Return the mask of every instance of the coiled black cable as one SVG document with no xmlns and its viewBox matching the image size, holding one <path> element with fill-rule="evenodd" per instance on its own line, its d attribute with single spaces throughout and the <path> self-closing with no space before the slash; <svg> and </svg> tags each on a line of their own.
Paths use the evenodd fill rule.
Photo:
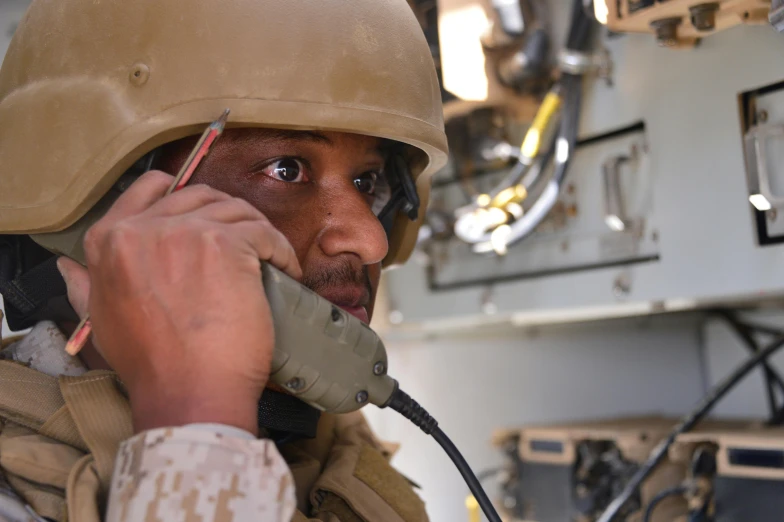
<svg viewBox="0 0 784 522">
<path fill-rule="evenodd" d="M 687 487 L 683 485 L 668 488 L 659 492 L 650 502 L 647 507 L 643 518 L 643 522 L 650 522 L 654 511 L 659 504 L 665 499 L 671 496 L 682 495 L 687 492 Z"/>
<path fill-rule="evenodd" d="M 445 451 L 457 468 L 477 501 L 485 516 L 491 522 L 502 522 L 499 516 L 479 481 L 458 449 L 443 431 L 439 428 L 436 420 L 422 407 L 404 391 L 397 389 L 393 394 L 386 406 L 400 413 L 425 432 L 433 437 Z"/>
</svg>

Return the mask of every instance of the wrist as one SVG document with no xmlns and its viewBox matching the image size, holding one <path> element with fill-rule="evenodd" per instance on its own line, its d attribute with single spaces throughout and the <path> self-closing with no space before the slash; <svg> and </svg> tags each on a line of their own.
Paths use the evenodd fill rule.
<svg viewBox="0 0 784 522">
<path fill-rule="evenodd" d="M 129 392 L 133 423 L 134 433 L 159 428 L 211 423 L 235 427 L 247 431 L 257 437 L 258 431 L 257 419 L 258 398 L 253 394 L 246 393 L 240 394 L 215 393 L 209 394 L 200 393 L 181 396 L 168 390 L 155 390 L 148 388 L 142 392 Z"/>
</svg>

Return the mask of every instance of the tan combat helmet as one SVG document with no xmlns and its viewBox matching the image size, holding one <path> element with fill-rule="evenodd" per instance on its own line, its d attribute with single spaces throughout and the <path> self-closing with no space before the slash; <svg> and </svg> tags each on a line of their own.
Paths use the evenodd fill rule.
<svg viewBox="0 0 784 522">
<path fill-rule="evenodd" d="M 0 71 L 0 233 L 30 234 L 42 245 L 57 251 L 58 235 L 73 234 L 88 213 L 127 169 L 146 153 L 172 140 L 199 133 L 227 107 L 231 109 L 230 126 L 246 126 L 338 131 L 382 137 L 409 145 L 407 157 L 422 205 L 416 223 L 399 214 L 390 235 L 390 249 L 384 266 L 405 262 L 412 251 L 427 201 L 431 175 L 446 163 L 447 148 L 438 82 L 430 52 L 420 26 L 406 0 L 176 0 L 35 0 L 16 31 Z"/>
</svg>

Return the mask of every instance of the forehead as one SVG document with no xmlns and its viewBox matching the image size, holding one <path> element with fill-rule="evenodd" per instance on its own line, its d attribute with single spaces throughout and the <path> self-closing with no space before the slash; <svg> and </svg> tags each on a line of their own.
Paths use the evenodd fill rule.
<svg viewBox="0 0 784 522">
<path fill-rule="evenodd" d="M 236 129 L 227 129 L 218 143 L 228 147 L 237 148 L 251 148 L 275 146 L 289 144 L 312 144 L 324 149 L 348 149 L 358 152 L 375 152 L 383 154 L 389 146 L 389 142 L 376 137 L 363 135 L 338 132 L 255 128 L 240 128 Z"/>
</svg>

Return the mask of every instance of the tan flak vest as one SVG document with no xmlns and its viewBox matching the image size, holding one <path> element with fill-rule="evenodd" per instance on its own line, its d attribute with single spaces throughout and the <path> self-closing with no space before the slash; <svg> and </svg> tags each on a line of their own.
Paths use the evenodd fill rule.
<svg viewBox="0 0 784 522">
<path fill-rule="evenodd" d="M 91 371 L 79 376 L 52 377 L 17 362 L 2 360 L 0 364 L 0 415 L 3 425 L 0 435 L 0 466 L 10 487 L 41 516 L 57 521 L 99 522 L 104 511 L 116 453 L 121 442 L 132 435 L 131 412 L 125 391 L 113 371 Z M 323 415 L 319 423 L 317 437 L 284 446 L 281 450 L 294 476 L 297 492 L 298 510 L 292 522 L 425 522 L 427 518 L 423 503 L 408 481 L 388 464 L 389 454 L 372 434 L 363 416 L 358 412 L 348 415 Z"/>
</svg>

